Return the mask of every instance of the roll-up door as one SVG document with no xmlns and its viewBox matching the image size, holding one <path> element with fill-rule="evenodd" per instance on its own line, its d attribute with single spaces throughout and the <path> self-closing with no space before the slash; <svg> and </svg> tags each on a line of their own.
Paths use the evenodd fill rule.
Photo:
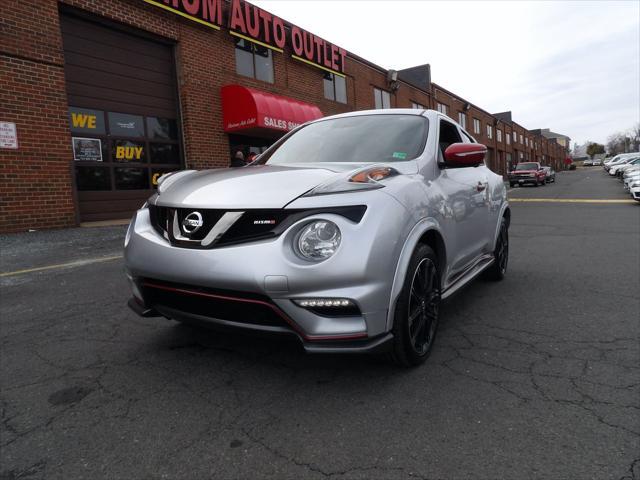
<svg viewBox="0 0 640 480">
<path fill-rule="evenodd" d="M 71 127 L 76 187 L 81 221 L 90 221 L 127 218 L 152 194 L 158 175 L 182 168 L 177 92 L 173 51 L 171 44 L 152 40 L 144 36 L 71 15 L 63 14 L 61 20 L 64 47 L 66 84 L 69 106 L 69 123 Z"/>
</svg>

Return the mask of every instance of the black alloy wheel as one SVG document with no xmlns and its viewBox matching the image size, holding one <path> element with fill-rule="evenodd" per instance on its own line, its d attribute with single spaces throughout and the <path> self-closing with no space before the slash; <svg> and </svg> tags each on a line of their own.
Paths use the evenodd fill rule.
<svg viewBox="0 0 640 480">
<path fill-rule="evenodd" d="M 398 299 L 393 325 L 394 342 L 391 358 L 396 363 L 402 366 L 407 367 L 418 365 L 425 361 L 431 351 L 437 331 L 440 300 L 440 278 L 437 266 L 437 259 L 432 249 L 425 245 L 420 245 L 414 253 L 410 262 L 403 288 Z"/>
<path fill-rule="evenodd" d="M 508 228 L 506 219 L 503 217 L 501 221 L 500 228 L 494 251 L 494 263 L 487 270 L 487 278 L 491 280 L 498 281 L 502 280 L 506 275 L 509 256 L 509 245 Z"/>
</svg>

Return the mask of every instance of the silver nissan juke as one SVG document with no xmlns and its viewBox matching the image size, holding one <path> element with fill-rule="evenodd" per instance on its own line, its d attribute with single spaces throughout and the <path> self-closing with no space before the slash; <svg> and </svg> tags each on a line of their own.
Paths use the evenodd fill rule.
<svg viewBox="0 0 640 480">
<path fill-rule="evenodd" d="M 484 166 L 486 149 L 451 119 L 431 110 L 391 109 L 353 112 L 325 118 L 297 127 L 268 149 L 254 164 L 243 168 L 175 172 L 162 177 L 156 194 L 133 216 L 125 240 L 126 271 L 133 294 L 128 305 L 141 316 L 162 316 L 191 324 L 295 335 L 307 352 L 387 352 L 394 361 L 404 366 L 418 365 L 429 356 L 437 332 L 439 304 L 481 273 L 497 281 L 503 278 L 507 269 L 510 211 L 502 178 Z"/>
</svg>

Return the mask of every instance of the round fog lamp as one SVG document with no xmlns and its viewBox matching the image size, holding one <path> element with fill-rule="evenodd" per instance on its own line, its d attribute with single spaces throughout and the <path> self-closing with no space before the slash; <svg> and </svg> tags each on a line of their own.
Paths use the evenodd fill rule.
<svg viewBox="0 0 640 480">
<path fill-rule="evenodd" d="M 334 254 L 341 242 L 341 234 L 340 230 L 336 224 L 327 220 L 318 220 L 310 223 L 302 230 L 297 240 L 297 250 L 302 257 L 309 260 L 323 260 L 328 258 Z"/>
</svg>

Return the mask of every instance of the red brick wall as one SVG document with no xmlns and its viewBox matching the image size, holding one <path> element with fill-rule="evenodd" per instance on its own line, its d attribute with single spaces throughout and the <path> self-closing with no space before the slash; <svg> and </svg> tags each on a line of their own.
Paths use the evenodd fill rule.
<svg viewBox="0 0 640 480">
<path fill-rule="evenodd" d="M 57 7 L 55 1 L 29 0 L 10 0 L 3 3 L 0 27 L 0 121 L 16 122 L 19 146 L 18 150 L 0 149 L 0 232 L 23 231 L 29 228 L 43 228 L 71 226 L 77 223 L 73 198 L 71 162 L 71 141 L 66 119 L 67 105 Z"/>
</svg>

